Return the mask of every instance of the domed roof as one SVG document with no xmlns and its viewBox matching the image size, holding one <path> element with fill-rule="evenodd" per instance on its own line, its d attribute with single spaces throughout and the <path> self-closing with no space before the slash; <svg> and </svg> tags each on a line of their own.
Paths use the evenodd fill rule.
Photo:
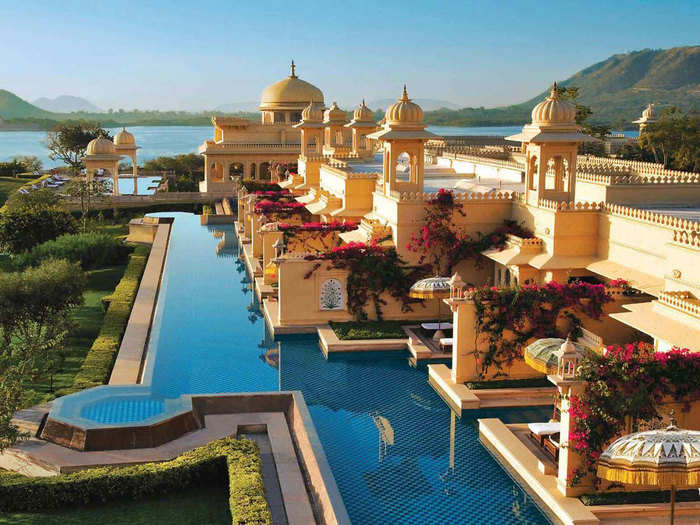
<svg viewBox="0 0 700 525">
<path fill-rule="evenodd" d="M 312 100 L 302 111 L 301 117 L 303 122 L 308 123 L 318 123 L 322 122 L 323 118 L 323 111 L 321 105 L 315 104 Z"/>
<path fill-rule="evenodd" d="M 347 113 L 338 107 L 337 102 L 333 102 L 330 108 L 327 109 L 324 114 L 324 122 L 345 122 L 347 119 Z"/>
<path fill-rule="evenodd" d="M 324 104 L 324 96 L 320 89 L 309 83 L 298 78 L 295 73 L 295 66 L 292 61 L 290 76 L 267 87 L 263 91 L 261 97 L 260 110 L 288 109 L 300 109 L 304 107 L 311 101 L 315 103 Z"/>
<path fill-rule="evenodd" d="M 372 110 L 367 107 L 365 103 L 364 98 L 361 104 L 354 110 L 353 117 L 354 121 L 361 122 L 374 122 L 374 116 Z"/>
<path fill-rule="evenodd" d="M 114 145 L 135 145 L 135 139 L 133 135 L 124 128 L 121 131 L 117 133 L 114 139 Z"/>
<path fill-rule="evenodd" d="M 533 108 L 531 115 L 533 124 L 575 124 L 576 111 L 575 106 L 567 101 L 561 99 L 558 92 L 556 83 L 555 83 L 548 97 Z"/>
<path fill-rule="evenodd" d="M 86 154 L 91 155 L 98 155 L 105 154 L 110 155 L 115 153 L 114 143 L 108 139 L 102 137 L 98 137 L 89 142 L 86 149 Z"/>
<path fill-rule="evenodd" d="M 423 123 L 423 111 L 421 107 L 413 102 L 408 97 L 405 84 L 402 95 L 398 100 L 386 110 L 385 117 L 386 125 L 393 127 L 425 127 Z"/>
</svg>

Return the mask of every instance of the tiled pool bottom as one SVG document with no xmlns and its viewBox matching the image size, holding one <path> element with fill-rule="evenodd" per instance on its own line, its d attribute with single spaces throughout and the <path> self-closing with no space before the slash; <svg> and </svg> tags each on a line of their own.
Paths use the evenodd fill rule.
<svg viewBox="0 0 700 525">
<path fill-rule="evenodd" d="M 201 227 L 197 216 L 180 213 L 163 213 L 175 217 L 144 376 L 155 396 L 170 404 L 182 394 L 284 390 L 301 390 L 351 519 L 355 525 L 404 524 L 543 524 L 549 522 L 479 443 L 475 417 L 500 417 L 510 422 L 543 421 L 551 415 L 547 409 L 523 409 L 475 414 L 467 412 L 461 420 L 453 418 L 449 409 L 428 384 L 426 370 L 411 368 L 402 353 L 342 355 L 324 359 L 315 336 L 295 336 L 272 342 L 265 329 L 243 265 L 233 258 L 217 256 L 218 238 L 213 235 L 215 230 L 231 231 L 231 226 Z M 126 407 L 101 407 L 94 416 L 108 422 L 137 416 Z"/>
<path fill-rule="evenodd" d="M 335 356 L 328 362 L 322 357 L 314 337 L 293 337 L 280 340 L 281 388 L 302 390 L 349 514 L 355 524 L 417 523 L 422 524 L 538 524 L 549 523 L 530 499 L 495 461 L 479 442 L 476 418 L 498 417 L 508 422 L 541 421 L 551 416 L 551 409 L 543 408 L 465 412 L 462 419 L 456 418 L 427 382 L 425 369 L 411 369 L 405 357 L 383 355 L 379 360 L 372 354 L 357 356 Z"/>
<path fill-rule="evenodd" d="M 164 412 L 165 408 L 165 402 L 161 399 L 148 398 L 130 399 L 118 399 L 103 401 L 92 404 L 85 405 L 81 411 L 80 416 L 87 419 L 100 423 L 112 424 L 117 422 L 122 423 L 139 422 L 153 417 Z"/>
</svg>

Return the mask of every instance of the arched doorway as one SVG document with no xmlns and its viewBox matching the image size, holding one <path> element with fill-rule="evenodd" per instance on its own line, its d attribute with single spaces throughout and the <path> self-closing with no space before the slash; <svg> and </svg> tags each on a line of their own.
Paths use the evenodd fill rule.
<svg viewBox="0 0 700 525">
<path fill-rule="evenodd" d="M 234 179 L 242 177 L 244 171 L 244 167 L 242 163 L 232 163 L 229 167 L 229 171 L 228 175 L 230 180 L 234 180 Z"/>
<path fill-rule="evenodd" d="M 270 178 L 270 163 L 266 162 L 264 162 L 260 164 L 259 171 L 259 176 L 260 180 L 269 180 Z"/>
<path fill-rule="evenodd" d="M 397 159 L 396 170 L 396 180 L 399 182 L 411 182 L 411 156 L 406 152 L 404 152 L 399 155 Z"/>
</svg>

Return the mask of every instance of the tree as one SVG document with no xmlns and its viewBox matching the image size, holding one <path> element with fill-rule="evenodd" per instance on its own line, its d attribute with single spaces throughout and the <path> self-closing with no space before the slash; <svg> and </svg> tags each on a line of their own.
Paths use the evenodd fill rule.
<svg viewBox="0 0 700 525">
<path fill-rule="evenodd" d="M 12 161 L 6 162 L 0 162 L 0 176 L 9 177 L 17 177 L 17 175 L 26 171 L 25 166 L 21 163 L 14 159 Z"/>
<path fill-rule="evenodd" d="M 662 162 L 665 168 L 692 171 L 700 171 L 700 115 L 696 112 L 692 111 L 685 115 L 677 108 L 672 106 L 664 109 L 657 121 L 647 124 L 639 138 L 639 145 L 641 149 L 650 153 L 654 158 L 656 162 Z"/>
<path fill-rule="evenodd" d="M 104 180 L 97 180 L 79 176 L 74 176 L 69 184 L 67 184 L 64 190 L 66 194 L 75 199 L 80 199 L 82 230 L 85 233 L 87 225 L 87 218 L 92 207 L 92 202 L 104 199 L 106 195 L 110 193 L 112 189 L 112 182 Z"/>
<path fill-rule="evenodd" d="M 38 211 L 44 209 L 57 208 L 62 198 L 56 192 L 48 188 L 39 188 L 26 193 L 21 193 L 17 192 L 13 193 L 6 203 L 5 209 L 15 211 Z"/>
<path fill-rule="evenodd" d="M 72 326 L 71 314 L 76 307 L 82 304 L 86 278 L 79 265 L 61 260 L 44 261 L 39 267 L 19 272 L 0 272 L 0 384 L 0 451 L 14 444 L 23 435 L 11 421 L 15 412 L 24 406 L 27 395 L 27 383 L 47 374 L 53 375 L 62 362 L 66 339 Z"/>
<path fill-rule="evenodd" d="M 38 157 L 34 156 L 17 156 L 12 159 L 25 167 L 24 171 L 33 173 L 38 174 L 41 170 L 43 166 L 42 161 Z"/>
<path fill-rule="evenodd" d="M 37 245 L 67 233 L 73 233 L 78 229 L 74 218 L 69 212 L 55 208 L 35 209 L 16 209 L 4 210 L 0 215 L 0 250 L 15 254 L 29 250 Z"/>
<path fill-rule="evenodd" d="M 82 158 L 90 141 L 98 137 L 111 138 L 108 132 L 97 124 L 89 124 L 61 123 L 55 126 L 53 130 L 48 132 L 47 137 L 47 147 L 49 150 L 49 157 L 53 160 L 60 160 L 69 166 L 75 169 L 79 169 L 83 167 Z"/>
</svg>

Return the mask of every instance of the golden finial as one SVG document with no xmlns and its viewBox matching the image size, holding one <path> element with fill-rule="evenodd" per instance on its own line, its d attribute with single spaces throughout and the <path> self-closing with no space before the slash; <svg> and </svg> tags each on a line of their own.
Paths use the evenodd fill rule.
<svg viewBox="0 0 700 525">
<path fill-rule="evenodd" d="M 289 75 L 293 78 L 296 78 L 295 69 L 295 64 L 293 60 L 291 62 L 291 75 Z"/>
<path fill-rule="evenodd" d="M 556 80 L 553 84 L 553 86 L 550 95 L 551 98 L 558 98 L 559 94 Z"/>
<path fill-rule="evenodd" d="M 398 100 L 403 101 L 410 101 L 407 94 L 406 84 L 404 84 L 403 89 L 402 95 L 400 99 Z"/>
</svg>

